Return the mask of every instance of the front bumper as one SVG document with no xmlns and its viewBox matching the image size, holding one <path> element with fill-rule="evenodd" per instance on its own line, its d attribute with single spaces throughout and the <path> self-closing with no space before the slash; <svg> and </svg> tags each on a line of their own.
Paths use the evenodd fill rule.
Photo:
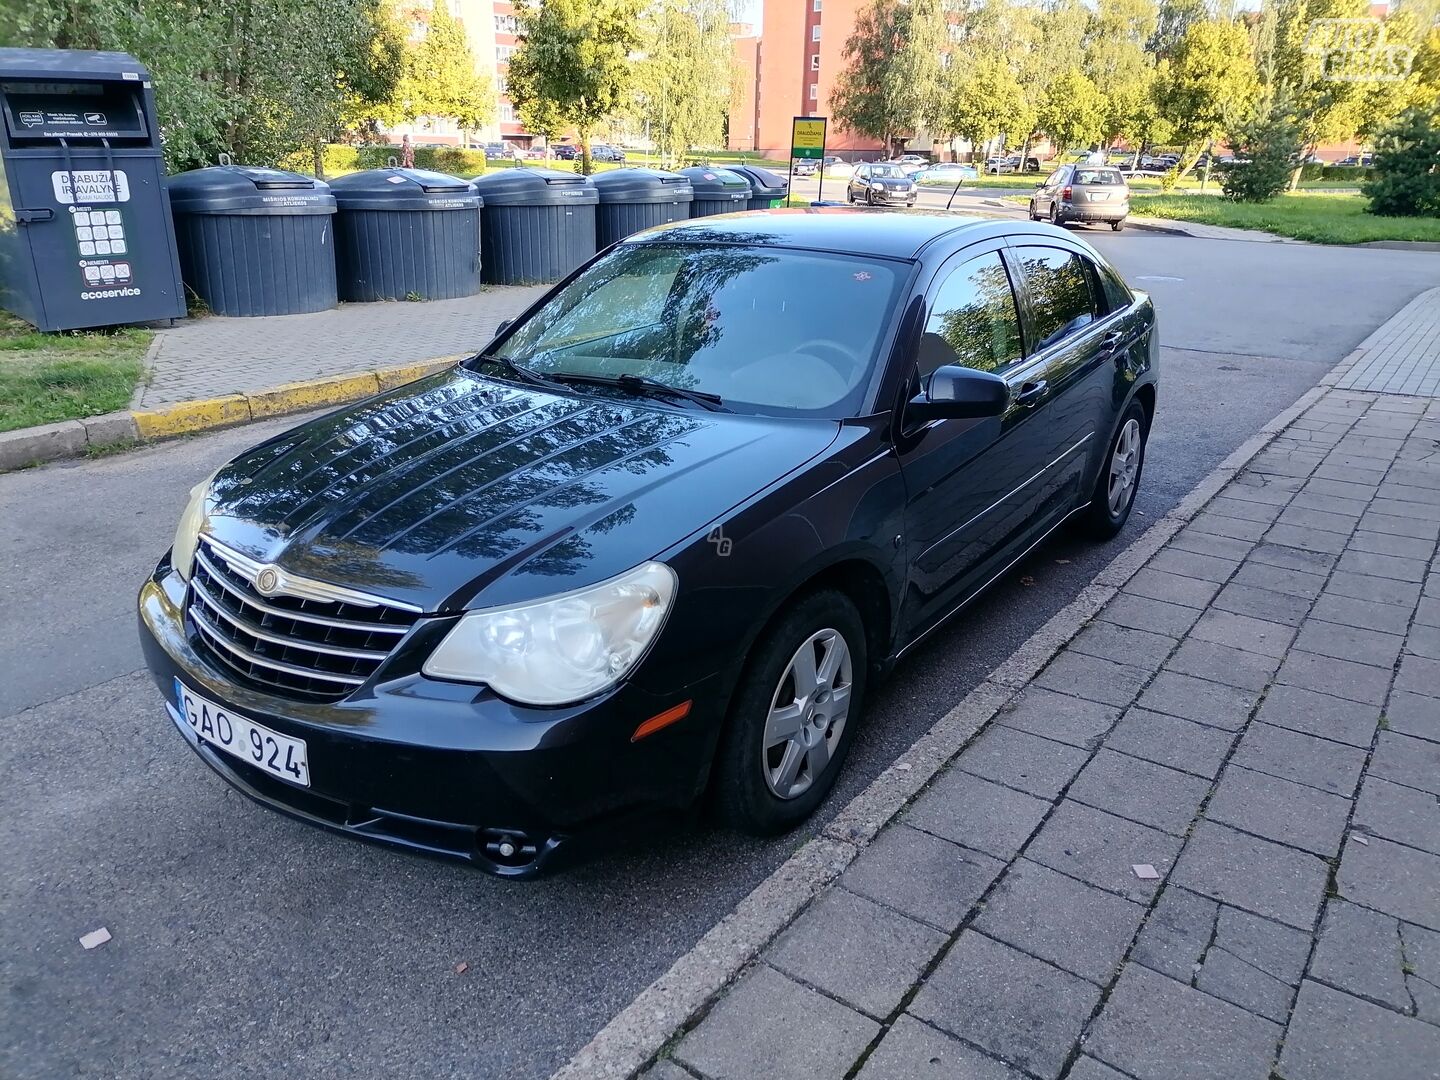
<svg viewBox="0 0 1440 1080">
<path fill-rule="evenodd" d="M 255 801 L 301 820 L 354 837 L 468 862 L 501 876 L 530 877 L 554 865 L 561 854 L 614 836 L 621 825 L 648 810 L 686 807 L 701 792 L 728 697 L 728 680 L 717 674 L 663 698 L 628 683 L 578 706 L 532 709 L 507 702 L 483 687 L 431 680 L 414 670 L 388 678 L 414 637 L 440 629 L 422 620 L 371 681 L 341 702 L 317 705 L 278 697 L 244 684 L 211 658 L 184 615 L 184 583 L 163 563 L 139 596 L 140 636 L 147 663 L 165 701 L 168 715 L 195 752 L 226 781 Z M 173 686 L 177 677 L 194 691 L 265 726 L 306 742 L 311 787 L 299 787 L 215 749 L 197 737 L 176 706 Z M 629 741 L 639 723 L 687 699 L 694 702 L 686 718 L 638 742 Z M 502 843 L 514 848 L 513 856 L 500 853 Z"/>
</svg>

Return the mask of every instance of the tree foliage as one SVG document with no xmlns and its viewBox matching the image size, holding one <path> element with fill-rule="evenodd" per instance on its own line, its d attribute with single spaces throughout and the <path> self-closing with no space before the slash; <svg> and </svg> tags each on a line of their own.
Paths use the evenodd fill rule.
<svg viewBox="0 0 1440 1080">
<path fill-rule="evenodd" d="M 1015 74 L 1000 56 L 985 52 L 972 62 L 952 64 L 950 85 L 945 102 L 944 126 L 946 130 L 978 146 L 998 136 L 1006 135 L 1013 141 L 1023 140 L 1034 128 L 1036 111 L 1030 104 Z"/>
<path fill-rule="evenodd" d="M 1267 202 L 1283 191 L 1302 159 L 1302 134 L 1287 103 L 1280 100 L 1258 115 L 1234 126 L 1227 141 L 1239 161 L 1226 170 L 1222 183 L 1223 194 L 1234 201 Z"/>
<path fill-rule="evenodd" d="M 1184 145 L 1190 155 L 1180 173 L 1188 172 L 1206 144 L 1221 134 L 1231 121 L 1250 112 L 1259 90 L 1247 34 L 1241 26 L 1220 20 L 1208 20 L 1194 23 L 1176 48 L 1173 56 L 1160 68 L 1156 91 L 1161 117 L 1171 125 L 1174 138 Z"/>
<path fill-rule="evenodd" d="M 1094 83 L 1077 68 L 1072 68 L 1055 79 L 1047 92 L 1045 103 L 1038 111 L 1038 127 L 1050 136 L 1059 151 L 1099 140 L 1105 123 L 1106 101 Z"/>
<path fill-rule="evenodd" d="M 858 13 L 854 31 L 844 46 L 845 67 L 839 74 L 832 94 L 831 112 L 838 124 L 858 134 L 882 140 L 889 150 L 897 140 L 925 128 L 938 128 L 943 118 L 943 57 L 947 39 L 945 18 L 937 0 L 911 0 L 903 5 L 893 0 L 875 0 Z"/>
<path fill-rule="evenodd" d="M 372 112 L 376 119 L 388 125 L 412 122 L 423 117 L 450 119 L 464 129 L 480 128 L 494 119 L 496 108 L 495 88 L 488 78 L 479 74 L 463 28 L 452 15 L 446 2 L 438 0 L 433 5 L 410 8 L 405 13 L 409 18 L 424 23 L 424 33 L 416 40 L 406 42 L 401 52 L 400 76 L 387 101 Z"/>
<path fill-rule="evenodd" d="M 657 0 L 646 10 L 641 27 L 641 51 L 636 67 L 636 119 L 648 127 L 651 137 L 666 164 L 680 165 L 691 146 L 717 146 L 723 139 L 725 118 L 730 105 L 732 66 L 729 14 L 725 0 Z"/>
<path fill-rule="evenodd" d="M 583 172 L 591 171 L 590 144 L 595 129 L 633 100 L 635 72 L 630 55 L 640 47 L 641 0 L 540 0 L 536 4 L 517 8 L 520 43 L 508 66 L 508 94 L 518 107 L 544 110 L 580 135 Z"/>
<path fill-rule="evenodd" d="M 384 99 L 391 87 L 394 72 L 370 48 L 380 21 L 379 0 L 163 0 L 27 0 L 0 10 L 0 35 L 6 43 L 38 47 L 115 50 L 133 53 L 153 74 L 168 166 L 174 170 L 212 163 L 222 150 L 247 163 L 273 164 L 283 156 L 336 137 L 348 110 L 358 101 Z"/>
<path fill-rule="evenodd" d="M 1372 213 L 1393 216 L 1440 215 L 1440 125 L 1433 110 L 1412 107 L 1377 139 L 1374 161 L 1374 179 L 1362 186 Z"/>
<path fill-rule="evenodd" d="M 1101 126 L 1101 140 L 1107 147 L 1120 138 L 1137 141 L 1152 124 L 1154 57 L 1146 50 L 1146 43 L 1156 30 L 1158 13 L 1154 0 L 1099 0 L 1088 29 L 1084 58 L 1084 72 L 1100 90 L 1104 99 L 1104 114 Z"/>
</svg>

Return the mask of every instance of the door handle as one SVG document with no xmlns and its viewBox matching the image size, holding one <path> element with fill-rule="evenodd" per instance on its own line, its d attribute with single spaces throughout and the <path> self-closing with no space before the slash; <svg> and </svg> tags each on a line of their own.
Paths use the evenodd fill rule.
<svg viewBox="0 0 1440 1080">
<path fill-rule="evenodd" d="M 1101 345 L 1103 352 L 1107 354 L 1114 353 L 1124 342 L 1125 334 L 1122 329 L 1115 329 L 1106 333 L 1101 340 Z"/>
<path fill-rule="evenodd" d="M 1049 393 L 1048 382 L 1043 379 L 1023 383 L 1020 390 L 1015 399 L 1015 405 L 1026 408 L 1031 408 L 1040 403 Z"/>
</svg>

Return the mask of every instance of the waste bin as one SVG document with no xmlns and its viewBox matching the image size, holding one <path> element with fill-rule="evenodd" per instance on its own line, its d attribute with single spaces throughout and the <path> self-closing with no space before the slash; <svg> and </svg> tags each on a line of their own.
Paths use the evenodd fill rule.
<svg viewBox="0 0 1440 1080">
<path fill-rule="evenodd" d="M 782 205 L 788 194 L 789 180 L 785 177 L 770 170 L 748 165 L 730 166 L 730 170 L 746 178 L 750 183 L 752 190 L 751 196 L 747 203 L 747 210 L 762 210 Z"/>
<path fill-rule="evenodd" d="M 226 164 L 178 174 L 168 181 L 184 282 L 216 314 L 231 316 L 261 316 L 313 312 L 337 306 L 336 268 L 332 228 L 335 200 L 326 183 L 303 175 L 270 168 Z"/>
<path fill-rule="evenodd" d="M 590 179 L 598 192 L 597 229 L 598 248 L 603 248 L 638 231 L 652 226 L 688 219 L 694 192 L 689 178 L 680 174 L 645 168 L 622 168 L 598 173 Z"/>
<path fill-rule="evenodd" d="M 136 59 L 121 53 L 0 48 L 0 305 L 45 332 L 177 318 L 186 314 L 175 238 L 166 196 L 160 136 L 149 73 Z"/>
<path fill-rule="evenodd" d="M 335 253 L 339 299 L 354 302 L 415 298 L 433 300 L 472 296 L 481 289 L 480 197 L 469 182 L 447 174 L 411 168 L 383 168 L 343 175 L 329 184 L 337 206 L 335 221 Z"/>
<path fill-rule="evenodd" d="M 481 217 L 484 281 L 493 284 L 529 284 L 559 281 L 597 251 L 596 216 L 598 192 L 587 176 L 539 168 L 517 167 L 493 171 L 473 182 L 484 201 Z"/>
<path fill-rule="evenodd" d="M 690 210 L 691 218 L 746 210 L 752 193 L 750 182 L 743 176 L 727 169 L 707 167 L 694 167 L 681 170 L 681 174 L 690 179 L 695 194 Z"/>
</svg>

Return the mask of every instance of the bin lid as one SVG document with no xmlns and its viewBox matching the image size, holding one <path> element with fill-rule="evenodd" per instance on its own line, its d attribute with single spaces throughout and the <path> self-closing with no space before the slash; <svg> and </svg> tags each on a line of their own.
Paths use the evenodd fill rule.
<svg viewBox="0 0 1440 1080">
<path fill-rule="evenodd" d="M 740 165 L 729 169 L 741 175 L 751 182 L 755 197 L 782 197 L 788 192 L 789 182 L 787 178 L 770 170 L 754 166 Z"/>
<path fill-rule="evenodd" d="M 476 178 L 473 185 L 482 196 L 487 207 L 508 206 L 534 206 L 572 204 L 596 204 L 599 194 L 590 179 L 579 174 L 525 166 L 500 168 Z"/>
<path fill-rule="evenodd" d="M 704 166 L 681 169 L 681 174 L 689 177 L 697 200 L 731 200 L 737 202 L 747 201 L 751 195 L 751 185 L 747 178 L 738 173 L 727 169 Z"/>
<path fill-rule="evenodd" d="M 172 211 L 178 213 L 243 213 L 280 215 L 326 214 L 335 212 L 335 200 L 325 182 L 299 174 L 266 167 L 222 165 L 177 174 L 166 179 Z"/>
<path fill-rule="evenodd" d="M 599 202 L 606 203 L 691 202 L 694 194 L 690 178 L 682 174 L 641 167 L 628 167 L 600 172 L 590 178 L 599 195 Z"/>
<path fill-rule="evenodd" d="M 7 47 L 0 49 L 0 77 L 6 78 L 120 80 L 141 84 L 151 78 L 148 69 L 128 53 L 61 49 L 38 49 Z"/>
<path fill-rule="evenodd" d="M 484 203 L 471 183 L 451 175 L 422 169 L 389 167 L 352 173 L 336 178 L 329 185 L 339 209 L 416 210 L 475 209 Z"/>
</svg>

